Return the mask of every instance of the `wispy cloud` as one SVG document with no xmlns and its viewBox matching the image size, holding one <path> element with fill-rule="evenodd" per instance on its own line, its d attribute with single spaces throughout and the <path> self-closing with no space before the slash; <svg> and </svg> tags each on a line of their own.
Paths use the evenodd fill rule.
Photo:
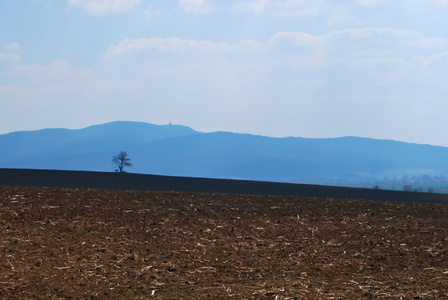
<svg viewBox="0 0 448 300">
<path fill-rule="evenodd" d="M 69 10 L 75 7 L 79 7 L 85 10 L 89 13 L 93 15 L 102 15 L 114 13 L 122 13 L 132 9 L 135 5 L 139 4 L 142 0 L 68 0 L 67 9 Z"/>
<path fill-rule="evenodd" d="M 4 50 L 14 52 L 20 52 L 21 49 L 20 44 L 16 43 L 12 43 L 5 45 L 3 48 Z"/>
<path fill-rule="evenodd" d="M 74 68 L 69 61 L 62 59 L 54 59 L 47 65 L 17 65 L 11 70 L 11 74 L 22 76 L 33 82 L 39 83 L 39 85 L 51 85 L 60 84 L 69 85 L 75 81 L 80 78 L 91 79 L 92 73 L 86 69 L 78 68 Z"/>
<path fill-rule="evenodd" d="M 362 58 L 397 58 L 408 60 L 414 57 L 428 57 L 436 53 L 443 52 L 448 49 L 448 40 L 442 38 L 426 37 L 420 32 L 412 30 L 403 30 L 391 28 L 369 28 L 351 28 L 335 31 L 321 35 L 314 35 L 302 32 L 281 32 L 277 33 L 264 43 L 253 40 L 247 40 L 235 43 L 220 43 L 209 41 L 188 40 L 177 38 L 163 38 L 159 37 L 135 39 L 126 39 L 117 44 L 110 45 L 106 54 L 109 58 L 119 55 L 142 53 L 149 51 L 155 51 L 160 54 L 200 54 L 210 58 L 227 56 L 228 59 L 236 59 L 243 56 L 250 61 L 249 56 L 263 55 L 263 62 L 281 61 L 285 59 L 298 58 L 305 54 L 315 57 L 324 57 L 335 62 L 346 61 Z"/>
<path fill-rule="evenodd" d="M 193 13 L 205 13 L 213 11 L 214 8 L 212 3 L 208 0 L 179 0 L 179 4 L 185 11 Z"/>
<path fill-rule="evenodd" d="M 16 64 L 20 63 L 21 59 L 21 56 L 16 52 L 20 52 L 21 49 L 19 44 L 17 43 L 11 43 L 2 47 L 2 49 L 7 52 L 5 53 L 0 52 L 0 63 L 12 64 Z"/>
<path fill-rule="evenodd" d="M 280 0 L 276 1 L 268 0 L 252 0 L 248 1 L 242 1 L 233 5 L 232 8 L 235 10 L 250 12 L 257 15 L 262 14 L 269 14 L 284 17 L 300 17 L 320 14 L 325 12 L 333 6 L 332 1 L 326 1 L 318 0 L 314 1 L 292 0 Z"/>
<path fill-rule="evenodd" d="M 330 26 L 344 27 L 351 26 L 363 27 L 368 26 L 395 26 L 400 25 L 401 28 L 416 22 L 416 17 L 419 22 L 433 22 L 435 18 L 442 21 L 448 11 L 444 14 L 439 11 L 448 9 L 448 0 L 397 0 L 392 2 L 384 0 L 349 0 L 345 1 L 331 0 L 317 0 L 313 1 L 297 0 L 245 0 L 237 1 L 231 0 L 227 1 L 213 0 L 179 0 L 179 4 L 189 12 L 209 12 L 218 10 L 240 12 L 256 15 L 269 16 L 281 19 L 313 19 L 318 20 L 323 24 Z M 435 16 L 434 11 L 438 11 L 439 15 Z"/>
<path fill-rule="evenodd" d="M 126 39 L 115 45 L 110 45 L 106 55 L 108 57 L 132 53 L 138 53 L 146 51 L 153 50 L 160 54 L 184 54 L 188 52 L 207 55 L 207 57 L 216 57 L 221 54 L 230 51 L 235 50 L 237 46 L 226 43 L 217 43 L 210 41 L 206 41 L 186 40 L 178 38 L 165 38 L 156 37 L 152 38 L 132 39 Z"/>
<path fill-rule="evenodd" d="M 263 43 L 254 40 L 232 43 L 220 43 L 172 38 L 127 39 L 115 45 L 110 46 L 107 53 L 108 63 L 112 65 L 125 61 L 127 67 L 137 71 L 127 79 L 129 84 L 149 97 L 166 100 L 174 105 L 176 99 L 197 109 L 195 116 L 200 115 L 201 122 L 216 123 L 221 118 L 217 112 L 232 115 L 235 124 L 246 128 L 250 127 L 254 133 L 257 126 L 266 130 L 266 122 L 275 115 L 275 120 L 282 119 L 290 126 L 270 124 L 269 134 L 276 135 L 282 130 L 296 126 L 300 127 L 303 135 L 334 136 L 350 134 L 376 136 L 375 129 L 379 131 L 385 130 L 381 124 L 392 121 L 393 113 L 380 113 L 386 106 L 391 110 L 403 110 L 396 114 L 403 122 L 410 116 L 420 119 L 428 115 L 433 107 L 438 105 L 440 96 L 448 92 L 443 80 L 448 57 L 448 41 L 441 38 L 428 37 L 417 31 L 369 27 L 365 28 L 350 28 L 317 35 L 301 32 L 279 32 Z M 369 122 L 378 126 L 356 126 L 357 122 Z M 331 123 L 338 123 L 338 127 L 332 128 Z M 276 133 L 276 126 L 283 127 Z M 247 119 L 245 115 L 253 116 Z M 308 125 L 316 123 L 315 127 Z"/>
<path fill-rule="evenodd" d="M 144 11 L 143 14 L 146 20 L 152 20 L 154 18 L 162 16 L 162 12 L 153 8 L 150 4 Z"/>
<path fill-rule="evenodd" d="M 16 64 L 20 62 L 21 58 L 20 55 L 13 53 L 0 53 L 0 63 Z"/>
</svg>

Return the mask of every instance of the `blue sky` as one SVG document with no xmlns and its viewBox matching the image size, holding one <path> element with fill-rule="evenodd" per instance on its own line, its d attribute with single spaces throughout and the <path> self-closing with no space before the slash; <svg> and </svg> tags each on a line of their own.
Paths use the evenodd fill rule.
<svg viewBox="0 0 448 300">
<path fill-rule="evenodd" d="M 130 120 L 161 124 L 173 123 L 186 125 L 200 131 L 215 131 L 219 130 L 275 136 L 328 137 L 359 136 L 448 146 L 448 50 L 448 0 L 313 0 L 162 0 L 0 0 L 0 134 L 13 131 L 60 127 L 77 128 L 117 120 Z"/>
</svg>

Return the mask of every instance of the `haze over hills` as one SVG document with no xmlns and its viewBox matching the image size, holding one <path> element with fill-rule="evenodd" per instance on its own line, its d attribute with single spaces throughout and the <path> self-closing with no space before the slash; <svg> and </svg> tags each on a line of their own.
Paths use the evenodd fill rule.
<svg viewBox="0 0 448 300">
<path fill-rule="evenodd" d="M 318 181 L 334 178 L 354 180 L 370 177 L 421 174 L 435 175 L 448 173 L 448 148 L 436 146 L 413 144 L 395 141 L 353 137 L 320 139 L 300 138 L 275 138 L 226 132 L 203 133 L 181 125 L 156 125 L 144 123 L 118 121 L 77 130 L 61 129 L 47 129 L 23 132 L 16 132 L 0 135 L 0 168 L 22 168 L 100 171 L 115 171 L 111 162 L 112 156 L 121 151 L 127 151 L 134 166 L 126 170 L 135 173 L 200 177 L 241 179 L 292 182 L 322 183 Z"/>
</svg>

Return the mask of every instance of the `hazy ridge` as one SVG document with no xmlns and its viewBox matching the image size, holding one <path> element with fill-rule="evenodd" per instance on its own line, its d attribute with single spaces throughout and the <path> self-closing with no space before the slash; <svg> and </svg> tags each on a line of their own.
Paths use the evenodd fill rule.
<svg viewBox="0 0 448 300">
<path fill-rule="evenodd" d="M 127 171 L 136 173 L 166 175 L 296 182 L 311 182 L 320 178 L 335 178 L 356 179 L 372 176 L 400 176 L 406 174 L 443 174 L 448 172 L 448 148 L 436 146 L 413 144 L 395 141 L 353 137 L 314 139 L 294 137 L 278 138 L 223 132 L 202 133 L 181 125 L 156 125 L 144 123 L 118 121 L 77 130 L 59 129 L 47 129 L 23 132 L 16 132 L 0 135 L 0 168 L 20 168 L 101 171 L 115 171 L 111 161 L 113 155 L 120 151 L 126 151 L 131 159 L 134 166 Z"/>
</svg>

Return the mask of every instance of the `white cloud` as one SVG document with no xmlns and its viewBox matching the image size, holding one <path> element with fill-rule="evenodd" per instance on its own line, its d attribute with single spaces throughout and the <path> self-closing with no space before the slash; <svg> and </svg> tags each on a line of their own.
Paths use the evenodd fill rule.
<svg viewBox="0 0 448 300">
<path fill-rule="evenodd" d="M 20 63 L 21 59 L 20 55 L 11 52 L 20 52 L 20 45 L 17 43 L 12 43 L 5 45 L 2 49 L 9 52 L 7 53 L 1 53 L 0 51 L 0 63 L 15 64 L 16 64 Z"/>
<path fill-rule="evenodd" d="M 448 51 L 444 52 L 433 55 L 426 61 L 427 65 L 431 65 L 446 71 L 448 68 Z"/>
<path fill-rule="evenodd" d="M 102 15 L 114 13 L 120 13 L 128 11 L 143 0 L 68 0 L 67 8 L 69 10 L 74 7 L 81 7 L 89 13 L 93 15 Z"/>
<path fill-rule="evenodd" d="M 17 43 L 10 43 L 3 47 L 4 50 L 14 52 L 20 52 L 21 48 L 19 44 Z"/>
<path fill-rule="evenodd" d="M 268 1 L 266 0 L 260 0 L 258 1 L 246 2 L 242 2 L 235 5 L 234 8 L 234 9 L 243 11 L 247 11 L 252 12 L 257 15 L 264 11 L 264 10 L 267 5 Z"/>
<path fill-rule="evenodd" d="M 335 64 L 343 62 L 350 65 L 360 59 L 366 59 L 374 61 L 385 58 L 407 60 L 421 56 L 428 57 L 436 53 L 445 51 L 448 47 L 448 41 L 440 38 L 425 37 L 420 32 L 408 30 L 401 30 L 390 28 L 365 28 L 357 29 L 353 28 L 335 31 L 322 35 L 312 35 L 300 32 L 282 32 L 275 35 L 269 40 L 268 45 L 271 49 L 288 55 L 288 59 L 292 56 L 296 58 L 306 55 L 307 61 L 318 66 L 322 63 L 326 63 Z"/>
<path fill-rule="evenodd" d="M 21 58 L 19 55 L 12 53 L 0 53 L 0 63 L 17 64 L 20 62 Z"/>
<path fill-rule="evenodd" d="M 117 45 L 110 45 L 106 56 L 109 57 L 131 53 L 137 53 L 151 50 L 155 50 L 157 53 L 164 54 L 183 54 L 192 51 L 198 54 L 204 54 L 204 57 L 216 57 L 223 53 L 235 50 L 237 46 L 226 43 L 215 43 L 211 41 L 207 41 L 185 40 L 177 38 L 165 38 L 155 37 L 153 38 L 131 39 L 125 39 Z"/>
<path fill-rule="evenodd" d="M 156 17 L 160 17 L 162 14 L 162 12 L 158 10 L 153 9 L 150 5 L 143 13 L 144 17 L 148 20 L 150 20 Z"/>
<path fill-rule="evenodd" d="M 126 39 L 115 45 L 110 46 L 107 52 L 107 65 L 116 66 L 116 74 L 127 74 L 119 78 L 122 85 L 128 87 L 132 94 L 126 98 L 153 99 L 136 102 L 139 111 L 157 111 L 158 115 L 148 112 L 152 118 L 161 122 L 172 117 L 179 123 L 189 124 L 200 130 L 230 130 L 273 135 L 331 136 L 354 135 L 401 139 L 397 132 L 387 131 L 384 124 L 407 124 L 408 128 L 419 129 L 411 120 L 422 120 L 433 112 L 432 107 L 440 106 L 448 91 L 443 79 L 448 75 L 448 40 L 428 37 L 417 31 L 369 27 L 338 30 L 320 35 L 298 32 L 279 32 L 263 43 L 251 40 L 233 43 L 167 38 Z M 145 104 L 152 108 L 145 110 Z M 411 141 L 412 137 L 405 135 Z"/>
<path fill-rule="evenodd" d="M 210 12 L 214 9 L 213 8 L 212 4 L 207 0 L 179 0 L 179 4 L 185 11 L 195 13 L 205 13 Z"/>
<path fill-rule="evenodd" d="M 332 5 L 332 1 L 328 1 L 318 0 L 314 1 L 296 0 L 252 0 L 250 1 L 243 1 L 233 5 L 233 9 L 241 11 L 245 11 L 253 13 L 257 15 L 262 14 L 267 14 L 276 15 L 282 17 L 299 17 L 315 15 L 325 13 Z"/>
<path fill-rule="evenodd" d="M 392 3 L 386 0 L 348 0 L 343 2 L 335 0 L 317 0 L 313 1 L 299 0 L 244 0 L 242 1 L 238 1 L 236 4 L 232 1 L 228 1 L 228 5 L 234 8 L 259 14 L 260 13 L 285 15 L 294 16 L 294 15 L 299 16 L 306 15 L 311 13 L 314 14 L 330 12 L 335 12 L 340 9 L 343 8 L 350 10 L 354 9 L 359 6 L 368 6 L 368 7 L 385 5 L 390 8 L 391 6 L 403 9 L 419 8 L 448 7 L 448 0 L 397 0 Z"/>
<path fill-rule="evenodd" d="M 228 0 L 224 1 L 218 0 L 179 0 L 179 4 L 188 11 L 193 12 L 201 11 L 206 12 L 226 12 L 230 11 L 255 15 L 267 16 L 288 21 L 296 20 L 305 21 L 312 20 L 312 27 L 315 32 L 327 31 L 328 27 L 333 28 L 360 27 L 381 27 L 414 28 L 418 24 L 429 31 L 440 31 L 440 27 L 446 27 L 446 19 L 448 4 L 448 0 L 398 0 L 394 1 L 380 0 L 348 0 L 344 1 L 334 0 L 316 0 L 312 1 L 300 0 Z M 294 25 L 301 27 L 309 27 L 310 23 L 303 23 Z M 439 23 L 438 27 L 433 26 Z"/>
<path fill-rule="evenodd" d="M 384 2 L 387 2 L 387 0 L 358 0 L 357 3 L 358 4 L 362 6 L 374 6 L 380 4 Z"/>
<path fill-rule="evenodd" d="M 47 65 L 16 65 L 8 72 L 12 76 L 18 77 L 16 81 L 19 85 L 22 82 L 26 82 L 31 89 L 46 90 L 50 87 L 50 90 L 55 88 L 60 89 L 69 88 L 80 82 L 85 82 L 93 81 L 93 73 L 86 69 L 78 68 L 74 68 L 69 61 L 62 59 L 54 59 Z"/>
<path fill-rule="evenodd" d="M 9 123 L 7 127 L 12 130 L 27 130 L 33 128 L 66 127 L 75 124 L 90 125 L 93 120 L 106 119 L 111 107 L 119 107 L 111 102 L 114 97 L 122 99 L 120 92 L 121 85 L 117 82 L 111 83 L 104 81 L 97 80 L 92 71 L 74 67 L 69 61 L 61 59 L 55 59 L 51 63 L 43 65 L 17 65 L 6 71 L 0 70 L 0 76 L 7 76 L 8 80 L 4 81 L 0 85 L 0 119 Z M 115 119 L 119 119 L 116 114 Z"/>
<path fill-rule="evenodd" d="M 354 66 L 358 69 L 377 64 L 383 68 L 390 64 L 395 66 L 398 61 L 405 62 L 420 57 L 430 57 L 436 54 L 448 51 L 448 41 L 441 38 L 426 37 L 421 33 L 417 31 L 388 28 L 353 28 L 335 31 L 322 35 L 313 35 L 301 32 L 280 32 L 271 37 L 266 43 L 248 40 L 237 43 L 217 43 L 210 41 L 187 40 L 176 38 L 160 38 L 126 39 L 116 45 L 110 45 L 106 55 L 109 59 L 126 54 L 139 55 L 134 57 L 128 56 L 130 60 L 146 61 L 159 59 L 163 56 L 175 63 L 174 58 L 182 58 L 181 63 L 186 65 L 220 60 L 242 65 L 253 62 L 266 65 L 277 66 L 284 64 L 290 68 L 307 66 L 313 69 L 326 68 L 339 65 Z"/>
</svg>

